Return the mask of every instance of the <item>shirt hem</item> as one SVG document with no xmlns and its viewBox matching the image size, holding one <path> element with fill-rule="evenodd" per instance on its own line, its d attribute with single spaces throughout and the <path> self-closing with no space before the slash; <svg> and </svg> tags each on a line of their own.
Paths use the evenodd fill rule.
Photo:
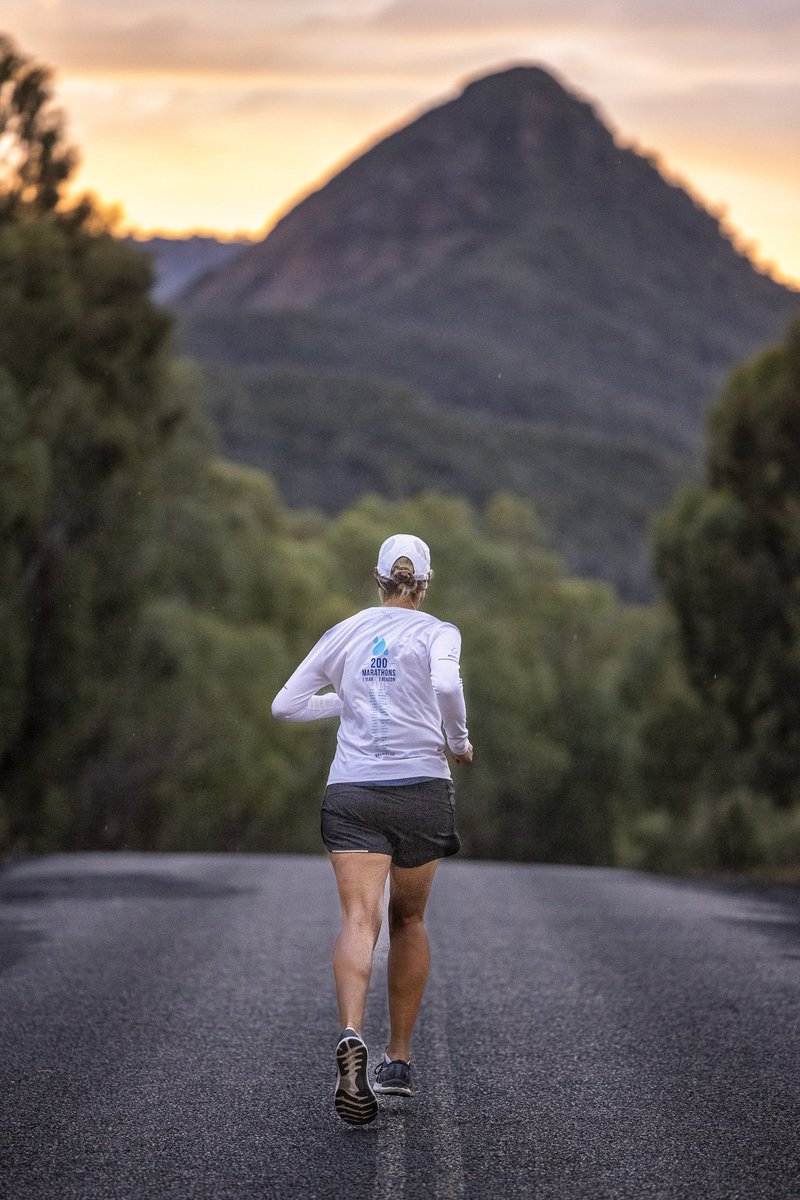
<svg viewBox="0 0 800 1200">
<path fill-rule="evenodd" d="M 388 784 L 400 778 L 419 778 L 452 780 L 452 776 L 447 764 L 413 763 L 404 762 L 402 766 L 395 761 L 385 764 L 388 769 L 382 771 L 377 763 L 368 763 L 356 770 L 350 770 L 332 765 L 326 784 L 349 783 L 383 783 Z"/>
</svg>

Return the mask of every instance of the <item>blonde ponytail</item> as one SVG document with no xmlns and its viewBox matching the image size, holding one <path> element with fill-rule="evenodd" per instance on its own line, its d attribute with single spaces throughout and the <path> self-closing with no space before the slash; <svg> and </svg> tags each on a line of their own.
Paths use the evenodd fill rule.
<svg viewBox="0 0 800 1200">
<path fill-rule="evenodd" d="M 405 556 L 396 559 L 392 566 L 390 579 L 386 579 L 376 574 L 376 579 L 383 599 L 401 600 L 421 601 L 427 591 L 428 579 L 420 580 L 415 578 L 413 562 Z M 433 575 L 431 571 L 429 578 Z"/>
</svg>

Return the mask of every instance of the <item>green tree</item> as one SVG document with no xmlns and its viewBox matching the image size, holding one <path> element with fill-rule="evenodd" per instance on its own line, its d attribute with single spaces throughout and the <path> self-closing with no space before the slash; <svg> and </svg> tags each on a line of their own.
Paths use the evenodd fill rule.
<svg viewBox="0 0 800 1200">
<path fill-rule="evenodd" d="M 12 483 L 4 513 L 2 568 L 13 622 L 25 652 L 24 684 L 19 693 L 15 743 L 6 746 L 0 772 L 13 799 L 15 831 L 32 835 L 49 796 L 74 779 L 88 748 L 103 738 L 104 691 L 123 661 L 144 591 L 137 554 L 157 498 L 157 463 L 168 454 L 184 414 L 184 401 L 168 384 L 165 356 L 169 319 L 151 304 L 149 266 L 137 253 L 106 234 L 66 228 L 46 216 L 0 223 L 0 361 L 5 377 L 5 403 L 12 415 L 2 441 Z M 94 829 L 101 819 L 86 812 L 86 829 Z"/>
<path fill-rule="evenodd" d="M 791 326 L 783 343 L 766 351 L 733 374 L 709 418 L 708 485 L 684 489 L 658 523 L 655 538 L 656 569 L 677 618 L 688 677 L 705 704 L 723 715 L 733 728 L 736 769 L 740 782 L 786 806 L 800 799 L 797 782 L 800 777 L 800 321 Z"/>
<path fill-rule="evenodd" d="M 319 542 L 315 522 L 305 532 L 284 508 L 270 480 L 258 472 L 208 457 L 203 461 L 189 453 L 177 471 L 172 463 L 170 485 L 154 518 L 145 556 L 151 597 L 142 612 L 126 677 L 118 688 L 112 735 L 93 764 L 98 787 L 114 790 L 109 843 L 165 849 L 319 850 L 318 809 L 336 731 L 330 722 L 291 728 L 271 719 L 270 702 L 318 632 L 339 615 L 330 562 Z"/>
<path fill-rule="evenodd" d="M 0 792 L 6 796 L 6 834 L 22 845 L 40 845 L 68 834 L 81 842 L 95 836 L 105 820 L 92 795 L 75 802 L 85 764 L 106 736 L 109 692 L 124 665 L 145 591 L 139 554 L 158 496 L 158 482 L 187 412 L 186 398 L 171 383 L 166 361 L 170 319 L 151 302 L 151 266 L 134 248 L 117 241 L 88 203 L 68 212 L 57 207 L 75 157 L 63 144 L 60 118 L 50 108 L 47 71 L 22 58 L 5 38 L 0 43 L 3 76 L 0 91 L 3 165 L 0 181 L 0 399 L 4 419 L 0 447 L 5 487 L 0 512 L 0 576 L 3 586 L 0 640 L 9 649 L 0 714 Z"/>
<path fill-rule="evenodd" d="M 20 53 L 7 35 L 0 33 L 0 222 L 16 219 L 23 215 L 44 215 L 54 211 L 63 198 L 63 188 L 73 172 L 76 161 L 75 151 L 65 142 L 63 115 L 52 101 L 51 71 Z"/>
</svg>

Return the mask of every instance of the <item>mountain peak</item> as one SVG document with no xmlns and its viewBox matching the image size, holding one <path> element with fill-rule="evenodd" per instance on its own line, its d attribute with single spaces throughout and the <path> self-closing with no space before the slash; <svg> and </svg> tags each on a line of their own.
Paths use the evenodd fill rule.
<svg viewBox="0 0 800 1200">
<path fill-rule="evenodd" d="M 554 102 L 576 102 L 575 94 L 559 81 L 557 77 L 542 66 L 530 64 L 517 64 L 486 75 L 482 75 L 465 82 L 460 98 L 469 102 L 476 100 L 481 104 L 498 103 L 515 106 L 531 99 Z"/>
<path fill-rule="evenodd" d="M 423 320 L 444 319 L 464 330 L 479 312 L 490 313 L 492 292 L 514 293 L 517 312 L 530 314 L 548 292 L 570 292 L 581 306 L 594 294 L 607 312 L 608 304 L 626 306 L 624 317 L 644 300 L 649 308 L 706 299 L 711 307 L 748 310 L 752 305 L 735 294 L 744 286 L 768 309 L 782 289 L 758 273 L 721 232 L 718 221 L 682 189 L 664 179 L 650 160 L 619 144 L 592 107 L 539 65 L 516 65 L 468 82 L 460 95 L 434 107 L 371 147 L 288 213 L 262 241 L 190 289 L 182 298 L 189 306 L 239 309 L 322 308 Z"/>
<path fill-rule="evenodd" d="M 470 93 L 474 91 L 485 92 L 491 91 L 495 93 L 502 91 L 509 95 L 523 91 L 537 91 L 547 93 L 555 90 L 566 94 L 566 90 L 557 80 L 553 73 L 536 64 L 515 64 L 487 74 L 482 74 L 466 82 L 462 94 Z"/>
<path fill-rule="evenodd" d="M 515 66 L 468 82 L 461 94 L 431 109 L 374 145 L 286 215 L 260 245 L 237 261 L 235 268 L 209 277 L 184 297 L 190 304 L 225 303 L 260 308 L 346 303 L 375 285 L 404 290 L 410 273 L 443 261 L 462 248 L 539 217 L 543 222 L 562 209 L 562 192 L 572 196 L 584 171 L 613 170 L 617 146 L 590 106 L 569 92 L 548 72 L 539 66 Z"/>
</svg>

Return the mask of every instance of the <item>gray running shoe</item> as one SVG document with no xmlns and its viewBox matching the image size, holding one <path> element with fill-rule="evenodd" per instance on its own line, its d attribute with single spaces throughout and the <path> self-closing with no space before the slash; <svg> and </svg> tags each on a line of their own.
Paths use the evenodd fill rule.
<svg viewBox="0 0 800 1200">
<path fill-rule="evenodd" d="M 378 1110 L 377 1099 L 368 1079 L 368 1049 L 362 1038 L 350 1027 L 341 1033 L 336 1049 L 336 1058 L 338 1078 L 334 1101 L 336 1113 L 346 1123 L 357 1125 L 367 1124 L 375 1119 Z"/>
<path fill-rule="evenodd" d="M 413 1095 L 411 1081 L 411 1073 L 410 1064 L 403 1060 L 389 1060 L 385 1055 L 383 1061 L 378 1064 L 375 1069 L 375 1092 L 379 1094 L 393 1094 L 409 1097 Z"/>
</svg>

